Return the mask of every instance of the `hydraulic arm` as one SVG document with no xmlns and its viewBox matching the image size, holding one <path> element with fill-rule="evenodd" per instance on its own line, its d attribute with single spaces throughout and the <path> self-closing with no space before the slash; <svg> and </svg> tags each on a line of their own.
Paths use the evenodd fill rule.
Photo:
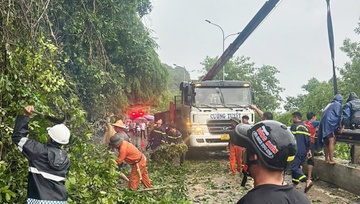
<svg viewBox="0 0 360 204">
<path fill-rule="evenodd" d="M 201 81 L 212 80 L 220 70 L 228 61 L 238 49 L 251 34 L 256 28 L 265 18 L 273 9 L 277 4 L 280 0 L 270 0 L 265 3 L 252 19 L 238 36 L 229 46 L 209 71 Z"/>
</svg>

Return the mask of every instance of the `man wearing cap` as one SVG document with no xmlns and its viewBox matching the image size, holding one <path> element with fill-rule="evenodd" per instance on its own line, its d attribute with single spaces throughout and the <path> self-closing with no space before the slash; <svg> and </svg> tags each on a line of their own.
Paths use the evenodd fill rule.
<svg viewBox="0 0 360 204">
<path fill-rule="evenodd" d="M 52 203 L 67 204 L 68 193 L 65 187 L 65 182 L 70 166 L 70 161 L 66 152 L 61 149 L 61 146 L 69 142 L 70 132 L 68 128 L 63 124 L 58 124 L 51 127 L 47 128 L 48 136 L 48 141 L 46 145 L 25 137 L 28 135 L 29 131 L 28 125 L 30 116 L 32 116 L 34 108 L 33 106 L 25 106 L 25 115 L 21 115 L 17 117 L 12 137 L 13 143 L 17 145 L 19 149 L 29 162 L 28 184 L 27 191 L 27 203 Z"/>
<path fill-rule="evenodd" d="M 291 185 L 287 185 L 284 181 L 284 172 L 289 162 L 295 157 L 297 149 L 295 138 L 285 125 L 276 121 L 270 120 L 265 120 L 258 123 L 253 126 L 245 124 L 239 124 L 235 129 L 236 135 L 237 137 L 236 144 L 240 145 L 246 149 L 244 153 L 244 178 L 241 186 L 245 185 L 247 176 L 251 176 L 254 181 L 254 188 L 252 189 L 236 203 L 241 204 L 257 204 L 263 203 L 284 204 L 293 203 L 310 204 L 310 202 L 303 193 L 297 190 Z"/>
<path fill-rule="evenodd" d="M 129 189 L 133 190 L 137 190 L 140 182 L 147 188 L 152 188 L 148 174 L 146 166 L 146 159 L 145 155 L 140 152 L 135 146 L 128 142 L 123 139 L 124 132 L 117 134 L 110 138 L 109 146 L 113 148 L 118 148 L 119 152 L 118 157 L 116 161 L 118 165 L 121 165 L 124 161 L 130 165 L 131 165 L 131 171 L 128 184 Z"/>
<path fill-rule="evenodd" d="M 237 145 L 235 145 L 236 141 L 236 137 L 235 128 L 240 122 L 240 119 L 235 117 L 234 117 L 230 119 L 232 127 L 231 130 L 230 134 L 229 132 L 230 138 L 228 146 L 230 153 L 230 170 L 229 174 L 232 175 L 236 174 L 236 171 L 240 173 L 242 170 L 242 156 L 243 148 Z M 235 162 L 237 166 L 236 170 L 235 171 Z"/>
</svg>

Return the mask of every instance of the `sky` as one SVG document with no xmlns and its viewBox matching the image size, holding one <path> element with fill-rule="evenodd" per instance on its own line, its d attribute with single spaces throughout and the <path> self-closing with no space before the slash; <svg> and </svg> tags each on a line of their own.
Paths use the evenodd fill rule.
<svg viewBox="0 0 360 204">
<path fill-rule="evenodd" d="M 332 77 L 332 65 L 328 40 L 326 16 L 327 12 L 326 0 L 283 0 L 277 6 L 249 37 L 233 56 L 246 56 L 259 67 L 266 65 L 274 66 L 281 72 L 275 76 L 280 82 L 280 86 L 286 89 L 280 94 L 284 100 L 286 96 L 294 96 L 304 93 L 301 88 L 312 76 L 321 81 L 328 80 Z M 214 57 L 222 54 L 222 33 L 219 28 L 206 22 L 206 19 L 222 27 L 226 36 L 234 33 L 241 32 L 267 0 L 152 0 L 153 9 L 150 15 L 146 16 L 143 21 L 146 26 L 152 30 L 152 35 L 159 46 L 157 52 L 162 62 L 171 66 L 175 64 L 185 67 L 190 73 L 191 79 L 195 79 L 201 74 L 197 72 L 202 69 L 201 63 L 207 56 Z M 355 34 L 354 29 L 358 26 L 360 14 L 360 0 L 330 0 L 334 31 L 335 45 L 335 65 L 341 68 L 349 59 L 340 49 L 344 39 L 349 38 L 353 41 L 360 42 L 360 35 Z M 235 40 L 236 35 L 228 37 L 225 41 L 225 49 Z"/>
</svg>

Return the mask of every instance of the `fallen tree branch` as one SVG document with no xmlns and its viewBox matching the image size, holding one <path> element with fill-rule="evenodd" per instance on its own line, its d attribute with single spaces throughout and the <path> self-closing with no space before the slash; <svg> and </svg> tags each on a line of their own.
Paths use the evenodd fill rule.
<svg viewBox="0 0 360 204">
<path fill-rule="evenodd" d="M 159 190 L 167 188 L 172 188 L 172 186 L 163 186 L 163 187 L 149 188 L 138 190 L 136 191 L 139 192 L 143 192 L 150 191 Z"/>
</svg>

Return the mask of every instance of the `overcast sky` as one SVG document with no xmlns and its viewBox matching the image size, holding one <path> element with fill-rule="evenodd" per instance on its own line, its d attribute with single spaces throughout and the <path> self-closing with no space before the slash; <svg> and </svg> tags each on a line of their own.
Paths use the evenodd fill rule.
<svg viewBox="0 0 360 204">
<path fill-rule="evenodd" d="M 332 75 L 332 67 L 328 42 L 326 18 L 326 0 L 283 0 L 257 28 L 237 51 L 234 56 L 245 56 L 250 57 L 250 61 L 255 62 L 256 66 L 269 65 L 275 66 L 280 72 L 276 77 L 280 80 L 280 84 L 285 90 L 281 95 L 285 100 L 285 96 L 295 96 L 302 93 L 301 86 L 307 83 L 308 79 L 314 77 L 321 81 L 330 79 Z M 222 53 L 222 34 L 219 28 L 204 21 L 206 19 L 221 26 L 225 32 L 225 36 L 242 31 L 247 24 L 267 0 L 152 0 L 153 10 L 144 20 L 145 25 L 153 30 L 153 36 L 160 47 L 157 51 L 162 62 L 172 66 L 174 63 L 185 67 L 189 71 L 202 69 L 201 62 L 208 56 L 214 57 Z M 341 68 L 348 59 L 340 49 L 345 38 L 349 38 L 353 41 L 360 42 L 360 36 L 355 34 L 354 30 L 359 22 L 360 12 L 360 0 L 331 0 L 331 4 L 335 41 L 335 65 Z M 236 37 L 231 36 L 225 40 L 225 50 Z M 192 80 L 199 75 L 196 71 L 190 73 Z"/>
</svg>

